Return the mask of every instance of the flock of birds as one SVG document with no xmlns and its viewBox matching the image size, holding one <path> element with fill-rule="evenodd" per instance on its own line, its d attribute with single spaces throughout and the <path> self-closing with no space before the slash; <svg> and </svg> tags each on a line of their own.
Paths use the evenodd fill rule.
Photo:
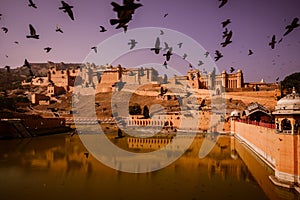
<svg viewBox="0 0 300 200">
<path fill-rule="evenodd" d="M 124 32 L 126 32 L 128 27 L 128 23 L 132 20 L 132 16 L 137 8 L 141 7 L 143 5 L 139 3 L 135 3 L 134 0 L 123 0 L 123 5 L 119 5 L 119 4 L 115 2 L 110 2 L 113 7 L 113 11 L 117 13 L 117 18 L 115 19 L 110 19 L 110 23 L 113 27 L 113 25 L 118 25 L 115 27 L 116 29 L 123 28 Z M 61 1 L 61 6 L 57 9 L 61 10 L 69 16 L 71 20 L 75 21 L 73 10 L 71 9 L 75 8 L 64 1 Z M 29 24 L 29 34 L 25 36 L 27 37 L 25 38 L 32 39 L 40 39 L 40 35 L 37 32 L 35 28 L 32 24 Z M 23 66 L 28 68 L 29 70 L 30 76 L 34 77 L 34 75 L 31 69 L 31 65 L 26 58 Z M 37 9 L 37 5 L 32 1 L 34 0 L 29 0 L 28 6 Z M 64 33 L 62 29 L 57 25 L 55 31 L 59 33 Z M 46 53 L 49 53 L 52 49 L 52 48 L 48 46 L 44 48 L 44 49 Z M 107 31 L 107 30 L 104 26 L 100 26 L 100 32 L 102 33 Z M 2 31 L 6 34 L 9 31 L 7 27 L 1 27 Z M 137 43 L 133 39 L 130 44 L 132 46 L 131 49 L 133 49 Z M 91 47 L 91 49 L 96 53 L 98 52 L 96 46 Z M 11 67 L 9 66 L 5 66 L 4 68 L 9 72 Z M 20 43 L 18 41 L 14 41 L 15 45 Z M 0 15 L 0 21 L 2 17 L 2 16 L 1 12 Z M 8 57 L 7 54 L 6 57 Z"/>
<path fill-rule="evenodd" d="M 140 3 L 135 3 L 134 0 L 123 0 L 122 6 L 115 2 L 111 2 L 112 9 L 116 14 L 116 18 L 109 20 L 110 24 L 117 29 L 123 28 L 124 32 L 126 32 L 128 28 L 128 24 L 133 18 L 133 14 L 136 12 L 134 11 L 144 5 Z M 172 52 L 173 48 L 169 46 L 165 41 L 164 44 L 164 48 L 161 47 L 160 37 L 157 37 L 153 48 L 149 49 L 155 52 L 155 54 L 159 54 L 161 50 L 167 52 L 162 55 L 166 58 L 163 64 L 167 69 L 167 62 L 171 60 Z M 269 46 L 274 49 L 276 45 L 282 42 L 283 38 L 293 31 L 295 28 L 299 27 L 298 21 L 299 20 L 296 16 L 291 23 L 285 27 L 286 31 L 278 42 L 276 41 L 276 37 L 274 34 L 269 42 Z M 221 23 L 221 24 L 224 29 L 222 37 L 225 40 L 219 44 L 224 48 L 228 46 L 232 43 L 233 30 L 228 30 L 228 26 L 231 22 L 231 19 L 227 19 Z M 68 15 L 71 20 L 75 20 L 73 10 L 74 7 L 70 5 L 64 1 L 61 1 L 61 6 L 57 9 L 61 10 Z M 39 39 L 39 35 L 38 35 L 36 30 L 32 24 L 29 24 L 29 33 L 25 38 L 32 39 Z M 215 55 L 214 59 L 216 62 L 222 58 L 223 54 L 219 50 L 215 50 Z M 134 49 L 138 42 L 131 38 L 128 44 L 130 50 Z M 224 7 L 228 2 L 228 0 L 220 0 L 219 8 Z M 32 1 L 34 0 L 29 0 L 28 6 L 37 9 L 37 5 Z M 64 33 L 62 29 L 57 25 L 55 31 L 60 33 Z M 25 58 L 24 66 L 28 67 L 32 74 L 29 63 Z M 100 32 L 106 32 L 107 30 L 104 26 L 100 26 Z M 53 49 L 50 47 L 45 47 L 44 51 L 48 53 Z M 1 27 L 1 28 L 5 34 L 9 31 L 7 27 Z M 94 46 L 90 48 L 96 53 L 98 52 L 97 48 L 98 47 Z M 205 63 L 201 60 L 199 60 L 198 65 L 200 67 Z M 253 51 L 249 48 L 248 53 L 249 56 L 253 55 Z M 181 58 L 185 59 L 189 56 L 185 53 Z M 183 44 L 182 42 L 177 44 L 180 49 Z M 207 58 L 210 52 L 205 52 L 205 58 Z M 232 73 L 235 70 L 232 66 L 229 71 Z M 9 73 L 10 66 L 5 66 L 5 67 Z M 164 34 L 164 30 L 160 30 L 160 35 Z M 165 18 L 169 15 L 166 13 L 162 16 Z M 19 44 L 19 42 L 15 40 L 14 44 Z M 190 68 L 194 67 L 190 64 Z M 2 16 L 0 13 L 0 20 Z"/>
</svg>

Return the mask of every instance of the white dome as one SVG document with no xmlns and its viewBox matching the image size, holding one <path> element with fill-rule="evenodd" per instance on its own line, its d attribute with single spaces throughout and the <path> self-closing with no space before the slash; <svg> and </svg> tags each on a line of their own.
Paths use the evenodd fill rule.
<svg viewBox="0 0 300 200">
<path fill-rule="evenodd" d="M 272 113 L 275 114 L 300 114 L 300 94 L 296 93 L 294 89 L 292 94 L 289 94 L 284 97 L 277 102 L 277 106 L 275 108 L 275 112 Z"/>
<path fill-rule="evenodd" d="M 230 115 L 231 116 L 233 116 L 238 117 L 239 115 L 239 111 L 235 110 L 233 110 Z"/>
<path fill-rule="evenodd" d="M 281 99 L 277 102 L 277 106 L 283 105 L 281 106 L 299 105 L 300 107 L 300 95 L 297 93 L 291 93 L 293 94 L 289 94 Z"/>
</svg>

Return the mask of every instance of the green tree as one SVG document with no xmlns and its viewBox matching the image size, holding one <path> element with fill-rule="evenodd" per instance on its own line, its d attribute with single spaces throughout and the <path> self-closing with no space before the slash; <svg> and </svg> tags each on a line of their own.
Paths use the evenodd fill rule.
<svg viewBox="0 0 300 200">
<path fill-rule="evenodd" d="M 282 90 L 286 90 L 290 93 L 293 87 L 295 87 L 296 90 L 299 94 L 300 90 L 300 72 L 295 72 L 297 73 L 294 73 L 285 77 L 283 81 L 281 81 L 281 88 Z"/>
</svg>

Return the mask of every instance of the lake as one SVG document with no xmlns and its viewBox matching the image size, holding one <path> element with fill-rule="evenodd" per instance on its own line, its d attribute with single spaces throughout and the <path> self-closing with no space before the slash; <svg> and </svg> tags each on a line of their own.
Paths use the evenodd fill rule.
<svg viewBox="0 0 300 200">
<path fill-rule="evenodd" d="M 121 172 L 106 166 L 89 154 L 85 154 L 86 150 L 78 135 L 72 136 L 69 133 L 17 140 L 0 140 L 0 185 L 1 199 L 134 199 L 182 199 L 186 200 L 209 199 L 300 199 L 299 195 L 293 191 L 277 187 L 270 182 L 268 176 L 275 173 L 241 143 L 232 137 L 228 136 L 219 136 L 216 144 L 206 157 L 199 159 L 199 149 L 204 139 L 204 136 L 197 136 L 188 150 L 178 159 L 165 168 L 153 172 L 141 173 L 131 173 Z M 120 139 L 125 145 L 129 139 L 125 137 Z"/>
</svg>

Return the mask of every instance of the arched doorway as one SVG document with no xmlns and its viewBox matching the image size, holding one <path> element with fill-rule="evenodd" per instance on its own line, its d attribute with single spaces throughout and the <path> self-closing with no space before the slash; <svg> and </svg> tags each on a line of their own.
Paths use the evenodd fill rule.
<svg viewBox="0 0 300 200">
<path fill-rule="evenodd" d="M 281 124 L 282 130 L 291 130 L 291 128 L 292 130 L 291 121 L 285 118 L 285 119 L 282 120 Z"/>
</svg>

